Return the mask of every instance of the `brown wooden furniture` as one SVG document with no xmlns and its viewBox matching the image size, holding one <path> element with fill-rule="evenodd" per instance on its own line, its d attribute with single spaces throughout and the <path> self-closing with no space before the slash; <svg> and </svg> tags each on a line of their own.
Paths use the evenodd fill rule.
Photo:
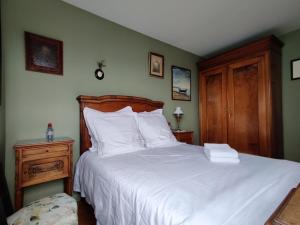
<svg viewBox="0 0 300 225">
<path fill-rule="evenodd" d="M 113 112 L 118 110 L 127 106 L 132 106 L 133 111 L 137 112 L 150 111 L 157 109 L 163 108 L 164 103 L 159 101 L 155 101 L 148 99 L 139 97 L 129 96 L 110 95 L 104 96 L 81 96 L 76 97 L 80 105 L 80 154 L 84 153 L 87 150 L 91 147 L 90 137 L 84 120 L 83 111 L 84 107 L 87 107 L 105 112 Z"/>
<path fill-rule="evenodd" d="M 69 138 L 57 138 L 52 142 L 48 142 L 44 139 L 28 140 L 19 142 L 15 145 L 16 159 L 16 171 L 15 194 L 15 208 L 18 209 L 22 208 L 23 202 L 23 189 L 30 186 L 58 179 L 64 179 L 64 189 L 67 194 L 72 195 L 72 172 L 73 168 L 72 163 L 72 152 L 73 140 Z"/>
<path fill-rule="evenodd" d="M 174 136 L 175 136 L 178 141 L 183 142 L 189 144 L 193 144 L 193 131 L 173 131 Z"/>
<path fill-rule="evenodd" d="M 202 144 L 206 142 L 215 143 L 228 143 L 234 148 L 241 152 L 271 157 L 282 158 L 282 135 L 281 90 L 281 50 L 282 44 L 274 35 L 241 47 L 227 52 L 212 58 L 199 62 L 200 78 L 200 84 L 199 113 L 201 132 L 200 140 Z"/>
<path fill-rule="evenodd" d="M 297 188 L 292 189 L 285 199 L 280 205 L 277 209 L 272 215 L 266 223 L 266 225 L 300 225 L 300 183 Z"/>
<path fill-rule="evenodd" d="M 78 203 L 78 225 L 96 225 L 96 220 L 92 206 L 91 206 L 83 199 L 81 199 Z"/>
</svg>

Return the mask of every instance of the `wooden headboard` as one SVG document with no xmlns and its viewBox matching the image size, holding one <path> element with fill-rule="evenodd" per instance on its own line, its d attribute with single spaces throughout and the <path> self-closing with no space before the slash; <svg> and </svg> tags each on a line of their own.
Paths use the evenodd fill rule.
<svg viewBox="0 0 300 225">
<path fill-rule="evenodd" d="M 137 112 L 150 111 L 161 108 L 163 107 L 164 103 L 160 101 L 155 101 L 148 99 L 139 97 L 129 96 L 112 95 L 100 96 L 85 96 L 81 95 L 77 97 L 77 99 L 80 105 L 80 154 L 81 154 L 88 150 L 91 146 L 90 137 L 84 120 L 83 111 L 84 107 L 88 107 L 97 110 L 105 112 L 113 112 L 118 110 L 127 106 L 132 106 L 133 111 Z"/>
</svg>

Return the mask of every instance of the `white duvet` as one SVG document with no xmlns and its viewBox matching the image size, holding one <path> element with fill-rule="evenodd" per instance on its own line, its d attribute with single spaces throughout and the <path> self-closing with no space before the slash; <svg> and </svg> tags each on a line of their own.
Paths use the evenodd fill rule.
<svg viewBox="0 0 300 225">
<path fill-rule="evenodd" d="M 258 225 L 264 223 L 291 189 L 300 182 L 300 163 L 283 160 L 278 160 L 243 154 L 239 154 L 240 158 L 240 164 L 222 164 L 209 162 L 203 152 L 203 148 L 196 146 L 182 144 L 177 146 L 169 148 L 152 149 L 105 158 L 99 158 L 95 152 L 87 152 L 82 155 L 77 163 L 74 184 L 74 191 L 80 192 L 94 208 L 98 225 L 248 225 Z"/>
</svg>

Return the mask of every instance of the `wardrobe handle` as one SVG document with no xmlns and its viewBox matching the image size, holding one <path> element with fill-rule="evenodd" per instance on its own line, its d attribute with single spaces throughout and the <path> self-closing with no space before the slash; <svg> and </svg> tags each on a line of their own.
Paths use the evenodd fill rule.
<svg viewBox="0 0 300 225">
<path fill-rule="evenodd" d="M 232 116 L 232 110 L 233 109 L 229 108 L 229 112 L 228 113 L 230 119 Z"/>
</svg>

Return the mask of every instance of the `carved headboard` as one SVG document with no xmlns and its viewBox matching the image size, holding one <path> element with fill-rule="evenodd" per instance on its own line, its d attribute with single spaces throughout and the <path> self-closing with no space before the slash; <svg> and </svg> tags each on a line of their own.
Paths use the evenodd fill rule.
<svg viewBox="0 0 300 225">
<path fill-rule="evenodd" d="M 137 112 L 150 111 L 161 108 L 163 107 L 164 103 L 160 101 L 155 101 L 145 98 L 130 96 L 111 95 L 101 96 L 85 96 L 81 95 L 77 97 L 77 99 L 80 105 L 80 154 L 81 154 L 88 150 L 91 146 L 90 137 L 84 120 L 83 111 L 84 107 L 88 107 L 97 110 L 105 112 L 113 112 L 118 110 L 127 106 L 132 106 L 133 111 Z"/>
</svg>

